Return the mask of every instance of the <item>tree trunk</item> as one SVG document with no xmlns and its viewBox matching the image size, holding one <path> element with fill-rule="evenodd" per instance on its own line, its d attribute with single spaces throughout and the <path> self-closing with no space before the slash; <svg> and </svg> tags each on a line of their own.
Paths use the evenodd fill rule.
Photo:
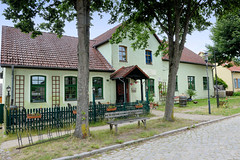
<svg viewBox="0 0 240 160">
<path fill-rule="evenodd" d="M 177 42 L 173 42 L 173 37 L 169 38 L 169 67 L 168 84 L 167 93 L 165 110 L 164 119 L 168 121 L 174 121 L 173 111 L 174 103 L 174 99 L 176 83 L 176 76 L 178 71 L 180 60 L 180 58 L 182 54 L 182 50 L 180 49 L 179 48 L 179 43 Z"/>
<path fill-rule="evenodd" d="M 88 112 L 89 108 L 89 55 L 89 36 L 90 16 L 89 14 L 90 10 L 90 1 L 88 0 L 76 0 L 77 19 L 78 39 L 78 44 L 77 48 L 78 52 L 78 71 L 77 92 L 77 109 L 76 126 L 75 130 L 74 135 L 79 138 L 85 138 L 89 136 L 90 135 L 89 126 Z"/>
</svg>

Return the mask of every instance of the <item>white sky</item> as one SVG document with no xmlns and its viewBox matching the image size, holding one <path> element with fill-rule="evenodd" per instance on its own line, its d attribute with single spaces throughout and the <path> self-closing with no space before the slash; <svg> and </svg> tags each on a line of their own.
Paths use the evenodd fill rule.
<svg viewBox="0 0 240 160">
<path fill-rule="evenodd" d="M 185 47 L 189 48 L 189 49 L 198 54 L 199 52 L 206 51 L 206 47 L 204 47 L 208 44 L 212 45 L 212 41 L 211 41 L 209 36 L 210 34 L 210 28 L 207 28 L 209 29 L 201 32 L 196 31 L 191 34 L 193 35 L 188 35 L 187 38 L 185 45 Z M 93 19 L 91 22 L 93 25 L 90 30 L 90 39 L 92 39 L 103 33 L 112 28 L 116 26 L 118 24 L 110 25 L 107 23 L 110 16 L 106 14 L 102 19 L 96 14 L 93 15 Z M 4 8 L 6 8 L 6 5 L 0 4 L 0 37 L 3 37 L 1 36 L 2 32 L 2 25 L 9 26 L 13 26 L 13 24 L 11 21 L 7 20 L 4 19 L 6 18 L 2 15 L 3 13 Z M 66 23 L 65 31 L 64 35 L 72 36 L 77 37 L 76 23 L 74 22 L 70 22 L 72 23 Z M 215 18 L 212 18 L 211 20 L 214 24 L 215 22 Z M 1 48 L 1 40 L 0 42 L 0 50 Z"/>
</svg>

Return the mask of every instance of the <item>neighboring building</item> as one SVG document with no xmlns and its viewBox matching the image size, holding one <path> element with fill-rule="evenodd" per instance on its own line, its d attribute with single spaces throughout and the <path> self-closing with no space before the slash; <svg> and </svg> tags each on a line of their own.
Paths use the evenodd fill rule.
<svg viewBox="0 0 240 160">
<path fill-rule="evenodd" d="M 234 66 L 229 68 L 225 67 L 222 64 L 221 66 L 217 66 L 217 76 L 227 83 L 228 87 L 227 89 L 226 87 L 226 91 L 239 92 L 240 92 L 240 66 Z"/>
<path fill-rule="evenodd" d="M 10 27 L 3 26 L 2 33 L 1 65 L 3 68 L 3 95 L 7 94 L 5 89 L 9 84 L 13 89 L 13 93 L 14 104 L 21 107 L 30 108 L 64 106 L 68 104 L 76 105 L 77 93 L 77 43 L 78 39 L 76 37 L 64 36 L 60 39 L 54 34 L 46 33 L 33 39 L 27 34 L 20 32 L 20 30 Z M 156 35 L 150 35 L 149 44 L 148 48 L 134 51 L 131 47 L 131 41 L 125 39 L 121 44 L 110 44 L 109 40 L 117 27 L 115 27 L 90 41 L 90 47 L 89 68 L 90 72 L 89 81 L 89 91 L 90 101 L 92 101 L 92 88 L 95 88 L 96 102 L 106 103 L 108 102 L 113 103 L 117 102 L 122 103 L 123 101 L 132 102 L 138 100 L 145 99 L 146 85 L 150 93 L 154 94 L 154 100 L 159 102 L 159 92 L 158 85 L 163 82 L 166 83 L 168 79 L 168 58 L 160 56 L 156 57 L 153 55 L 156 51 L 160 42 Z M 204 60 L 198 55 L 186 48 L 184 49 L 177 77 L 176 95 L 186 94 L 186 90 L 189 88 L 196 90 L 197 94 L 196 98 L 207 98 L 206 77 L 206 69 Z M 210 93 L 213 95 L 212 72 L 209 66 Z M 12 77 L 15 83 L 12 86 Z"/>
<path fill-rule="evenodd" d="M 2 103 L 2 91 L 3 77 L 3 72 L 1 66 L 0 69 L 0 103 Z"/>
</svg>

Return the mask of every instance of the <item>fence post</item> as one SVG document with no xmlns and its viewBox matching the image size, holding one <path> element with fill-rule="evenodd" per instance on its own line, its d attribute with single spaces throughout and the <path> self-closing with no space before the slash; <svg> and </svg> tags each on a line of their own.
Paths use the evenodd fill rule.
<svg viewBox="0 0 240 160">
<path fill-rule="evenodd" d="M 6 97 L 4 111 L 4 128 L 7 135 L 9 131 L 9 120 L 10 112 L 9 114 L 10 110 L 10 96 L 8 92 L 8 95 Z"/>
<path fill-rule="evenodd" d="M 149 103 L 149 96 L 148 87 L 146 85 L 146 98 L 147 106 L 146 111 L 148 114 L 150 110 Z"/>
<path fill-rule="evenodd" d="M 95 88 L 93 86 L 92 90 L 93 98 L 93 107 L 94 117 L 93 118 L 95 123 L 96 121 L 96 110 L 95 97 Z"/>
</svg>

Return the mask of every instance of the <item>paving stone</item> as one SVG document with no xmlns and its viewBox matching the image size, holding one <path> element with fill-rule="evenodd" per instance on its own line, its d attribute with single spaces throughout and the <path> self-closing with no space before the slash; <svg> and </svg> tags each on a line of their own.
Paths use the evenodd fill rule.
<svg viewBox="0 0 240 160">
<path fill-rule="evenodd" d="M 133 147 L 127 147 L 120 149 L 113 154 L 110 152 L 101 155 L 96 159 L 103 160 L 114 159 L 133 160 L 138 159 L 149 160 L 147 159 L 156 160 L 162 159 L 165 160 L 193 160 L 191 159 L 198 160 L 206 159 L 211 160 L 221 160 L 232 159 L 230 160 L 240 159 L 240 116 L 228 119 L 204 126 L 196 128 L 174 135 L 162 138 L 155 139 L 141 144 L 136 145 Z"/>
</svg>

